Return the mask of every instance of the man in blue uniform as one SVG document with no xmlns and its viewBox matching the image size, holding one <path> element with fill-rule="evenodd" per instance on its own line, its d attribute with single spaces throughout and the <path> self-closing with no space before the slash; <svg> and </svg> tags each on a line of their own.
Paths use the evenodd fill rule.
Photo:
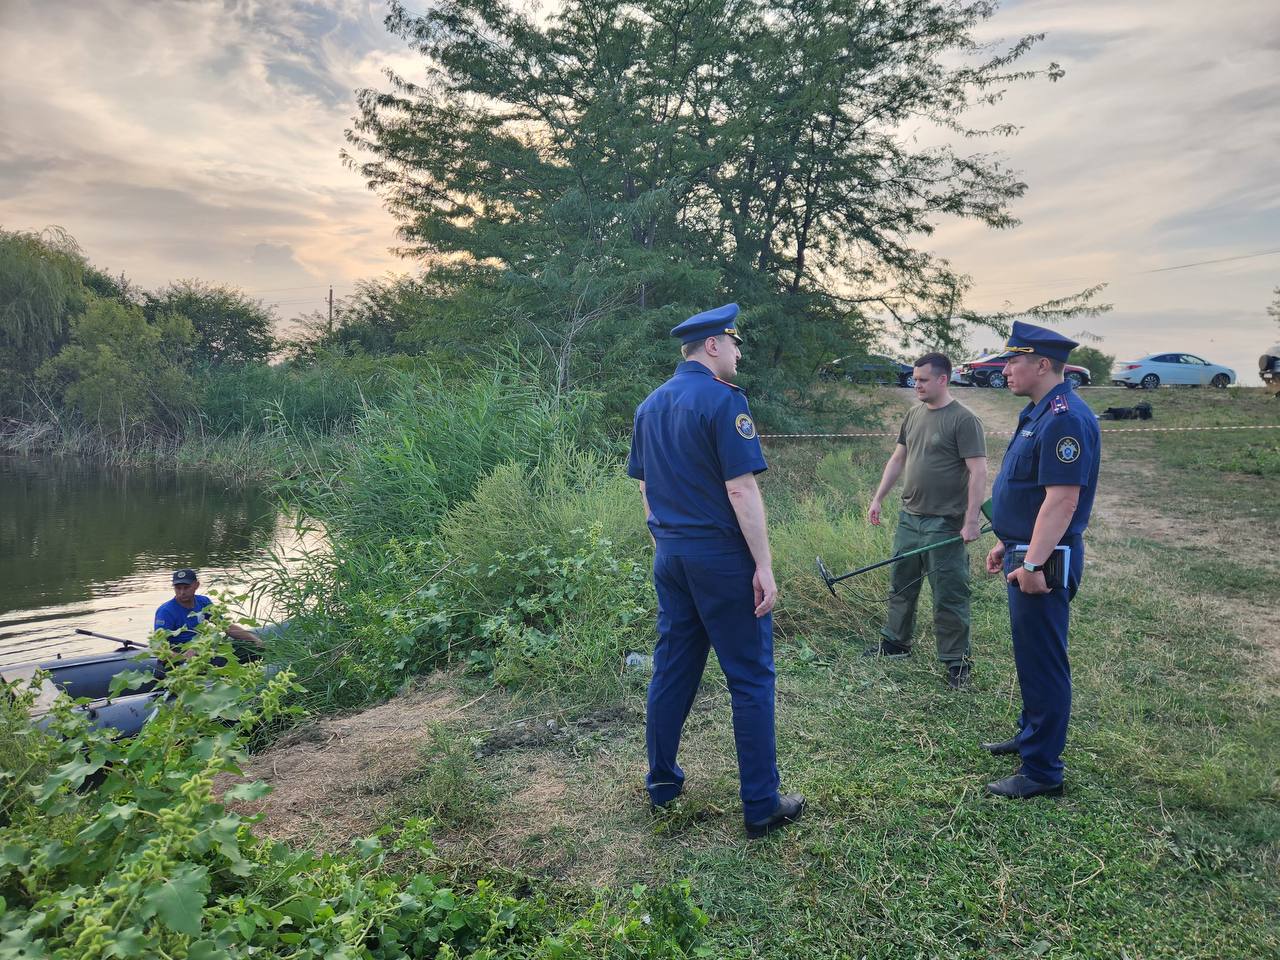
<svg viewBox="0 0 1280 960">
<path fill-rule="evenodd" d="M 200 583 L 195 569 L 185 568 L 173 572 L 172 581 L 175 597 L 157 608 L 154 621 L 154 629 L 171 631 L 170 644 L 179 648 L 194 638 L 196 628 L 205 618 L 204 610 L 213 603 L 208 596 L 196 594 Z M 237 650 L 259 648 L 263 646 L 261 639 L 253 632 L 231 623 L 226 629 L 227 634 L 237 645 Z"/>
<path fill-rule="evenodd" d="M 759 837 L 800 818 L 806 802 L 800 794 L 780 795 L 775 742 L 775 684 L 771 613 L 776 595 L 763 503 L 755 475 L 767 468 L 743 391 L 731 382 L 740 358 L 736 303 L 695 315 L 670 331 L 682 344 L 683 359 L 673 377 L 648 396 L 637 409 L 627 473 L 639 482 L 647 522 L 655 542 L 654 581 L 658 599 L 658 640 L 648 695 L 646 729 L 649 769 L 646 785 L 653 807 L 662 809 L 682 792 L 685 776 L 676 760 L 682 728 L 693 703 L 710 649 L 714 647 L 730 690 L 745 828 L 750 837 Z"/>
<path fill-rule="evenodd" d="M 1063 378 L 1063 366 L 1076 342 L 1036 325 L 1015 322 L 1004 355 L 1004 374 L 1011 392 L 1028 398 L 993 488 L 993 529 L 1001 542 L 987 556 L 987 570 L 1006 575 L 1015 664 L 1024 703 L 1017 735 L 1007 741 L 982 744 L 993 755 L 1020 753 L 1022 763 L 1013 775 L 987 785 L 990 792 L 1003 797 L 1022 798 L 1062 794 L 1064 749 L 1071 705 L 1071 685 L 1068 646 L 1069 605 L 1080 584 L 1084 562 L 1083 533 L 1088 524 L 1097 483 L 1100 457 L 1100 436 L 1097 418 Z M 1046 564 L 1054 577 L 1046 580 Z"/>
</svg>

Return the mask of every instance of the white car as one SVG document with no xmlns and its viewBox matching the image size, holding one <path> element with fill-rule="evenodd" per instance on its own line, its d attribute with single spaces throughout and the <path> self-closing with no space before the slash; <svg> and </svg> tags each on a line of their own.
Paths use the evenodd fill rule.
<svg viewBox="0 0 1280 960">
<path fill-rule="evenodd" d="M 1183 353 L 1162 353 L 1148 356 L 1137 360 L 1120 362 L 1113 368 L 1111 378 L 1113 384 L 1134 388 L 1154 389 L 1162 385 L 1210 386 L 1224 388 L 1237 382 L 1235 371 L 1225 366 L 1210 363 L 1199 356 Z"/>
</svg>

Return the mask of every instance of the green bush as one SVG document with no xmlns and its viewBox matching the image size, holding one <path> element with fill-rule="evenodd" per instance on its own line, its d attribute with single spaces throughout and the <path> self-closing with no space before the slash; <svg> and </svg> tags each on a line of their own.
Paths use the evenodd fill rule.
<svg viewBox="0 0 1280 960">
<path fill-rule="evenodd" d="M 646 649 L 652 644 L 654 604 L 649 572 L 650 548 L 636 488 L 616 460 L 560 441 L 537 463 L 503 463 L 477 484 L 473 496 L 451 507 L 430 536 L 396 538 L 375 549 L 343 540 L 303 564 L 279 565 L 263 580 L 291 618 L 290 647 L 281 654 L 296 664 L 316 706 L 348 706 L 391 695 L 409 675 L 428 670 L 447 655 L 476 652 L 476 661 L 509 685 L 594 699 L 616 689 L 619 663 L 626 649 Z"/>
<path fill-rule="evenodd" d="M 281 422 L 295 432 L 326 432 L 349 425 L 364 415 L 367 406 L 380 404 L 398 385 L 408 364 L 363 357 L 326 357 L 310 366 L 255 364 L 202 370 L 199 377 L 198 409 L 207 427 L 216 432 L 263 432 Z"/>
<path fill-rule="evenodd" d="M 256 837 L 250 822 L 221 803 L 214 793 L 215 775 L 236 771 L 250 730 L 280 714 L 292 680 L 285 672 L 264 683 L 261 668 L 213 660 L 231 651 L 203 626 L 186 662 L 160 638 L 152 649 L 170 663 L 155 717 L 132 739 L 114 740 L 110 731 L 95 731 L 65 696 L 56 701 L 47 733 L 28 717 L 38 688 L 8 684 L 0 703 L 0 741 L 21 743 L 24 761 L 4 768 L 0 798 L 6 830 L 0 852 L 0 957 L 84 960 L 165 956 L 225 960 L 255 956 L 310 958 L 468 957 L 485 958 L 688 957 L 696 951 L 706 917 L 690 902 L 688 884 L 654 891 L 637 888 L 620 916 L 597 904 L 581 916 L 568 915 L 542 898 L 513 899 L 482 879 L 470 890 L 457 889 L 436 873 L 399 876 L 384 865 L 386 855 L 428 863 L 433 856 L 426 822 L 410 820 L 388 840 L 375 837 L 354 840 L 351 854 L 318 856 Z M 229 801 L 259 798 L 267 788 L 257 783 L 235 786 L 224 794 Z"/>
<path fill-rule="evenodd" d="M 103 433 L 119 435 L 141 427 L 171 427 L 182 422 L 192 405 L 193 384 L 185 370 L 185 351 L 193 335 L 189 320 L 176 314 L 162 314 L 150 323 L 139 308 L 114 301 L 92 298 L 87 312 L 72 321 L 70 343 L 38 369 L 37 380 L 41 388 L 51 393 L 57 403 Z"/>
<path fill-rule="evenodd" d="M 460 383 L 447 382 L 437 373 L 427 373 L 422 381 L 401 379 L 382 406 L 368 409 L 355 425 L 346 453 L 337 470 L 307 479 L 293 491 L 304 511 L 322 521 L 333 539 L 353 548 L 375 548 L 390 541 L 429 537 L 442 516 L 453 505 L 470 496 L 477 483 L 502 463 L 535 463 L 557 442 L 576 437 L 588 407 L 583 398 L 560 398 L 510 364 L 502 364 L 493 371 Z"/>
</svg>

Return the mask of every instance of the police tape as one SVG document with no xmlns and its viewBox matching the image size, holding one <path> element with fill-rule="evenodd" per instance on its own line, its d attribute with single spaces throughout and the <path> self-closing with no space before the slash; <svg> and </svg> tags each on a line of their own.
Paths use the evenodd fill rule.
<svg viewBox="0 0 1280 960">
<path fill-rule="evenodd" d="M 1099 428 L 1101 434 L 1173 432 L 1208 432 L 1280 429 L 1280 424 L 1261 425 L 1210 426 L 1176 427 Z M 759 439 L 811 439 L 815 438 L 836 439 L 859 438 L 896 438 L 899 433 L 871 432 L 863 433 L 808 433 L 786 434 L 760 434 Z M 1008 431 L 983 431 L 986 436 L 1010 436 Z"/>
</svg>

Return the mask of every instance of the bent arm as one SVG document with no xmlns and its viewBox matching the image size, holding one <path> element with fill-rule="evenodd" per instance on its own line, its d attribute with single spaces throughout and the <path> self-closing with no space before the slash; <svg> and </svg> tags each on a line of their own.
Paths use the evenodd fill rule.
<svg viewBox="0 0 1280 960">
<path fill-rule="evenodd" d="M 1044 564 L 1061 540 L 1070 524 L 1078 503 L 1081 487 L 1073 485 L 1053 485 L 1045 487 L 1045 497 L 1038 513 L 1026 557 L 1029 563 Z"/>
<path fill-rule="evenodd" d="M 264 644 L 257 634 L 245 628 L 235 624 L 229 624 L 225 631 L 227 635 L 233 639 L 251 643 L 260 646 Z"/>
</svg>

